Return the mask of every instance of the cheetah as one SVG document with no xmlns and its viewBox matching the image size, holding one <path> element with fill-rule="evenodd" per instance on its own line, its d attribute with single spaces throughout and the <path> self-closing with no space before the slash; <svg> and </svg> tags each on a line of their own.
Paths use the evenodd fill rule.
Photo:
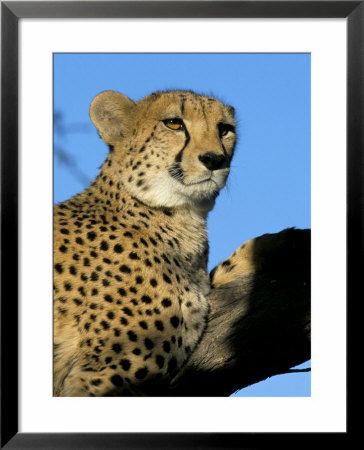
<svg viewBox="0 0 364 450">
<path fill-rule="evenodd" d="M 90 106 L 90 118 L 109 150 L 98 175 L 85 191 L 54 207 L 54 359 L 53 364 L 54 396 L 114 396 L 147 395 L 151 387 L 168 382 L 182 367 L 200 340 L 206 325 L 209 307 L 206 296 L 211 288 L 207 267 L 208 249 L 206 219 L 227 179 L 235 145 L 234 108 L 223 104 L 215 98 L 196 94 L 190 91 L 174 91 L 156 92 L 136 102 L 117 92 L 105 90 L 95 97 Z"/>
</svg>

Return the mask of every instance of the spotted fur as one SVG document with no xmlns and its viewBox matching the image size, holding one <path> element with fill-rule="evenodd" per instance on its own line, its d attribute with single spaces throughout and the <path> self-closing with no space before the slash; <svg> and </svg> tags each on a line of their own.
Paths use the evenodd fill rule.
<svg viewBox="0 0 364 450">
<path fill-rule="evenodd" d="M 91 119 L 110 150 L 99 174 L 87 189 L 69 200 L 56 206 L 54 212 L 54 396 L 148 395 L 148 384 L 167 381 L 180 369 L 196 346 L 205 328 L 208 306 L 205 296 L 210 288 L 207 266 L 208 247 L 206 229 L 206 217 L 227 177 L 235 143 L 233 109 L 212 98 L 185 91 L 171 91 L 155 93 L 137 102 L 113 91 L 104 91 L 93 100 L 90 110 Z"/>
</svg>

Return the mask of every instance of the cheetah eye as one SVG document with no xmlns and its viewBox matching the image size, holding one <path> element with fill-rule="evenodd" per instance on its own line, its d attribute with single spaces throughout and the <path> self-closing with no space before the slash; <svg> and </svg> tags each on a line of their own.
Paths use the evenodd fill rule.
<svg viewBox="0 0 364 450">
<path fill-rule="evenodd" d="M 164 124 L 166 126 L 171 129 L 175 131 L 180 131 L 185 129 L 184 124 L 182 120 L 178 118 L 169 118 L 171 119 L 166 119 L 162 121 Z"/>
<path fill-rule="evenodd" d="M 224 137 L 230 132 L 235 133 L 235 127 L 232 125 L 223 123 L 219 123 L 218 125 L 218 129 L 220 138 L 223 137 Z"/>
</svg>

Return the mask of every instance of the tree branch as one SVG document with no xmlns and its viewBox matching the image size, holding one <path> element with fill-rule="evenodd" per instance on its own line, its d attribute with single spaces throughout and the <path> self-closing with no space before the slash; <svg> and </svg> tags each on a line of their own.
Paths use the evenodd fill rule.
<svg viewBox="0 0 364 450">
<path fill-rule="evenodd" d="M 288 372 L 290 368 L 310 359 L 310 230 L 302 230 L 288 229 L 276 234 L 263 235 L 253 241 L 252 265 L 255 269 L 243 274 L 231 282 L 213 289 L 209 295 L 209 300 L 211 307 L 207 328 L 200 343 L 185 367 L 175 378 L 169 387 L 155 394 L 165 396 L 228 396 L 240 389 L 277 374 Z"/>
</svg>

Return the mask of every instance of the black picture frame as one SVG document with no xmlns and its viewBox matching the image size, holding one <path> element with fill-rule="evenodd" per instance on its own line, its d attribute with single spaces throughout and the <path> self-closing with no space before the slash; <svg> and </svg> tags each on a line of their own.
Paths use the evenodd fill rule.
<svg viewBox="0 0 364 450">
<path fill-rule="evenodd" d="M 347 24 L 347 234 L 347 302 L 360 292 L 359 283 L 364 268 L 363 259 L 363 205 L 364 89 L 364 1 L 271 1 L 119 1 L 113 2 L 91 1 L 73 2 L 21 1 L 1 1 L 1 234 L 1 448 L 14 449 L 137 449 L 150 448 L 161 449 L 208 448 L 215 449 L 250 448 L 269 448 L 273 445 L 294 447 L 307 444 L 308 439 L 324 440 L 327 445 L 327 435 L 319 433 L 311 434 L 245 433 L 23 433 L 18 432 L 18 281 L 18 160 L 18 21 L 22 18 L 235 18 L 346 18 Z M 348 424 L 348 432 L 335 434 L 335 443 L 346 445 L 350 429 Z"/>
</svg>

